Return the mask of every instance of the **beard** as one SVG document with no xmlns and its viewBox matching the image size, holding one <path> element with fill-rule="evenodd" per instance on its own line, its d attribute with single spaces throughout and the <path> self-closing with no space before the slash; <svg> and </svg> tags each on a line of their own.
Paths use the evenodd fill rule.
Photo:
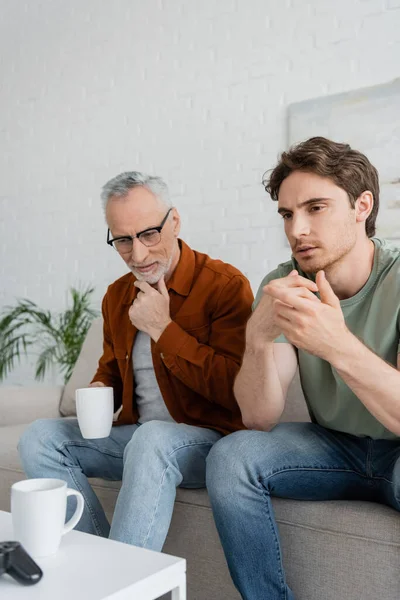
<svg viewBox="0 0 400 600">
<path fill-rule="evenodd" d="M 310 275 L 315 274 L 321 270 L 328 272 L 337 265 L 341 263 L 346 256 L 352 251 L 356 244 L 357 239 L 356 234 L 353 228 L 347 225 L 346 228 L 341 232 L 339 237 L 335 241 L 334 245 L 329 248 L 323 246 L 318 248 L 316 251 L 316 256 L 302 259 L 301 255 L 295 257 L 298 263 L 303 272 Z"/>
<path fill-rule="evenodd" d="M 137 266 L 132 266 L 128 264 L 128 267 L 138 281 L 142 281 L 147 283 L 153 285 L 157 284 L 159 280 L 167 275 L 170 269 L 173 262 L 175 256 L 174 245 L 174 240 L 171 245 L 168 259 L 160 260 L 156 260 L 157 265 L 156 270 L 149 273 L 142 273 L 137 270 Z"/>
<path fill-rule="evenodd" d="M 129 267 L 130 270 L 139 282 L 140 281 L 147 282 L 148 284 L 153 285 L 157 284 L 160 279 L 167 274 L 170 268 L 172 263 L 173 258 L 172 255 L 167 262 L 157 262 L 157 266 L 156 270 L 150 273 L 142 273 L 138 271 L 135 267 Z"/>
</svg>

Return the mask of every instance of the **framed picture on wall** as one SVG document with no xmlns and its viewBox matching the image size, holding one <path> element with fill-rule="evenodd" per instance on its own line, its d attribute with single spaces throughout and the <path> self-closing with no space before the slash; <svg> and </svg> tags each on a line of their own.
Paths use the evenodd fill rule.
<svg viewBox="0 0 400 600">
<path fill-rule="evenodd" d="M 313 136 L 323 136 L 338 142 L 346 143 L 366 154 L 373 165 L 378 169 L 380 180 L 380 207 L 377 223 L 377 236 L 400 242 L 400 78 L 388 83 L 371 87 L 305 101 L 290 105 L 288 112 L 288 145 L 301 141 Z"/>
</svg>

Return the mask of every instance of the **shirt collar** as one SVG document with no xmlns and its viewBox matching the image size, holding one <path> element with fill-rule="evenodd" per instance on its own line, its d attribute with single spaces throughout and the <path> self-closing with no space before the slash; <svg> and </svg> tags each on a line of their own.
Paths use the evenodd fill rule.
<svg viewBox="0 0 400 600">
<path fill-rule="evenodd" d="M 172 289 L 177 293 L 183 296 L 188 296 L 192 285 L 195 267 L 195 256 L 193 251 L 186 243 L 179 239 L 178 241 L 181 252 L 179 261 L 170 279 L 167 283 L 167 288 Z"/>
</svg>

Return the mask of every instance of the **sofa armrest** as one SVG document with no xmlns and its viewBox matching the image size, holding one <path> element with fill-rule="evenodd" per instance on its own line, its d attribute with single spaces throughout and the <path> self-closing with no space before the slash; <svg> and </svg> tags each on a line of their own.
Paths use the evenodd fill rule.
<svg viewBox="0 0 400 600">
<path fill-rule="evenodd" d="M 59 406 L 63 386 L 2 386 L 0 389 L 0 426 L 29 423 L 39 418 L 55 418 L 60 417 Z"/>
</svg>

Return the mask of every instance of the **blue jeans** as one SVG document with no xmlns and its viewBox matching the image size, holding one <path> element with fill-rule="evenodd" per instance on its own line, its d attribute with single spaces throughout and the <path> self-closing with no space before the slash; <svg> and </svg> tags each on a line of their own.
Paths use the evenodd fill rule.
<svg viewBox="0 0 400 600">
<path fill-rule="evenodd" d="M 294 596 L 286 582 L 278 532 L 270 496 L 303 500 L 328 500 L 349 499 L 379 502 L 400 510 L 400 442 L 361 438 L 332 431 L 312 423 L 281 423 L 270 432 L 250 431 L 236 432 L 221 440 L 213 447 L 207 459 L 207 484 L 216 523 L 232 578 L 244 600 L 293 600 Z"/>
<path fill-rule="evenodd" d="M 19 452 L 24 470 L 28 478 L 46 477 L 64 479 L 68 486 L 81 492 L 85 501 L 85 510 L 76 529 L 154 550 L 161 550 L 168 532 L 173 510 L 177 487 L 200 488 L 205 486 L 205 473 L 206 457 L 213 444 L 222 437 L 220 433 L 209 429 L 168 422 L 152 421 L 139 425 L 114 426 L 108 439 L 83 439 L 76 419 L 59 419 L 44 419 L 36 421 L 24 432 L 19 443 Z M 112 522 L 111 529 L 101 504 L 88 481 L 88 477 L 98 477 L 113 481 L 123 480 Z M 68 506 L 67 517 L 72 515 L 73 507 Z"/>
</svg>

